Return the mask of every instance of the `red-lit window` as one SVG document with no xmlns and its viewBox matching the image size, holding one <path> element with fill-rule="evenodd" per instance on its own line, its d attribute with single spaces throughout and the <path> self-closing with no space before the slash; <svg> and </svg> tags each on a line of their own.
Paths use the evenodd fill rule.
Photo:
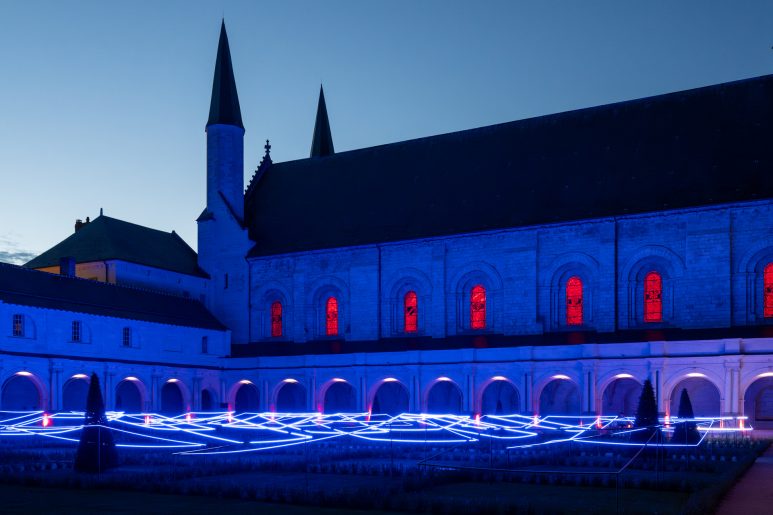
<svg viewBox="0 0 773 515">
<path fill-rule="evenodd" d="M 271 337 L 282 337 L 282 305 L 280 301 L 276 301 L 271 304 L 270 312 L 271 314 Z"/>
<path fill-rule="evenodd" d="M 578 276 L 573 276 L 566 282 L 566 321 L 567 325 L 583 325 L 583 285 L 581 280 Z"/>
<path fill-rule="evenodd" d="M 331 336 L 338 335 L 338 303 L 336 297 L 329 297 L 326 302 L 326 335 Z"/>
<path fill-rule="evenodd" d="M 773 317 L 773 263 L 769 263 L 764 270 L 764 317 L 768 318 Z"/>
<path fill-rule="evenodd" d="M 414 291 L 410 291 L 404 295 L 404 320 L 405 332 L 409 333 L 418 331 L 418 306 L 417 295 Z"/>
<path fill-rule="evenodd" d="M 486 289 L 481 285 L 477 285 L 472 288 L 470 296 L 470 325 L 471 329 L 485 329 L 486 325 Z"/>
<path fill-rule="evenodd" d="M 644 283 L 644 322 L 662 322 L 662 279 L 659 273 L 655 272 L 650 272 L 645 276 Z"/>
</svg>

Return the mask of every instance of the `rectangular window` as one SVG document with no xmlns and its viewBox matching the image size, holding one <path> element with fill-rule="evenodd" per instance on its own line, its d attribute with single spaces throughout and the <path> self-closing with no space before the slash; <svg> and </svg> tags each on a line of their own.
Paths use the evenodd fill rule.
<svg viewBox="0 0 773 515">
<path fill-rule="evenodd" d="M 79 321 L 73 321 L 71 325 L 71 342 L 80 342 L 82 337 L 81 322 Z"/>
<path fill-rule="evenodd" d="M 125 347 L 132 347 L 131 328 L 128 327 L 124 327 L 122 333 L 122 345 Z"/>
<path fill-rule="evenodd" d="M 12 322 L 12 335 L 18 337 L 24 337 L 24 315 L 20 314 L 14 314 Z"/>
<path fill-rule="evenodd" d="M 208 338 L 207 336 L 203 336 L 201 342 L 201 351 L 204 355 L 208 353 Z"/>
</svg>

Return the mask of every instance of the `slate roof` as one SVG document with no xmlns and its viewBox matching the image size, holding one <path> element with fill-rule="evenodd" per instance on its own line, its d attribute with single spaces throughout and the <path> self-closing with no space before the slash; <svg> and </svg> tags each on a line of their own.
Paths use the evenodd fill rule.
<svg viewBox="0 0 773 515">
<path fill-rule="evenodd" d="M 735 82 L 545 116 L 308 159 L 273 164 L 251 183 L 245 198 L 246 223 L 252 239 L 257 242 L 249 255 L 256 256 L 383 242 L 742 201 L 773 198 L 773 74 Z"/>
<path fill-rule="evenodd" d="M 25 264 L 26 268 L 41 268 L 59 265 L 60 257 L 74 257 L 77 263 L 91 262 L 115 259 L 185 274 L 208 277 L 197 265 L 197 254 L 183 239 L 174 232 L 169 233 L 101 215 L 61 242 Z"/>
<path fill-rule="evenodd" d="M 210 109 L 207 125 L 220 124 L 233 125 L 243 128 L 237 90 L 232 65 L 229 45 L 225 26 L 223 20 L 221 27 L 214 75 Z"/>
<path fill-rule="evenodd" d="M 28 269 L 15 265 L 0 263 L 0 300 L 5 303 L 143 321 L 182 326 L 221 330 L 226 329 L 199 301 L 137 289 Z"/>
</svg>

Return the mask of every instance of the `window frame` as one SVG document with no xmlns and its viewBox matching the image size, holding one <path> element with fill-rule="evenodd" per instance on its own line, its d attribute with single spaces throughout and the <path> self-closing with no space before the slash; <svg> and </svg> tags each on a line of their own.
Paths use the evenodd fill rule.
<svg viewBox="0 0 773 515">
<path fill-rule="evenodd" d="M 79 320 L 71 320 L 70 337 L 70 341 L 74 343 L 83 343 L 83 323 Z"/>
<path fill-rule="evenodd" d="M 126 326 L 122 328 L 122 348 L 129 348 L 133 347 L 133 343 L 132 332 L 131 327 Z"/>
<path fill-rule="evenodd" d="M 419 307 L 418 296 L 415 290 L 411 289 L 403 295 L 403 332 L 407 334 L 415 334 L 419 332 Z M 410 308 L 413 308 L 413 313 L 409 312 Z"/>
<path fill-rule="evenodd" d="M 12 315 L 12 337 L 22 338 L 26 336 L 25 331 L 25 318 L 26 318 L 24 314 L 16 313 Z"/>
<path fill-rule="evenodd" d="M 585 325 L 585 314 L 584 310 L 585 292 L 585 286 L 582 278 L 578 275 L 573 275 L 566 280 L 564 287 L 565 313 L 564 322 L 567 327 L 577 328 Z M 574 304 L 571 303 L 574 299 Z M 571 291 L 573 289 L 576 291 Z"/>
<path fill-rule="evenodd" d="M 768 320 L 773 319 L 773 261 L 768 263 L 767 263 L 763 269 L 762 278 L 763 287 L 762 310 L 763 319 Z"/>
<path fill-rule="evenodd" d="M 340 336 L 340 311 L 338 298 L 331 293 L 326 299 L 324 303 L 324 312 L 325 318 L 324 320 L 325 336 L 331 338 Z M 331 313 L 335 312 L 335 317 L 331 317 Z"/>
<path fill-rule="evenodd" d="M 471 331 L 484 331 L 488 329 L 487 311 L 488 309 L 488 293 L 485 285 L 481 283 L 477 283 L 470 288 L 469 297 L 469 327 Z M 476 302 L 476 295 L 479 296 Z"/>
<path fill-rule="evenodd" d="M 664 322 L 664 282 L 662 273 L 653 269 L 646 273 L 643 279 L 642 318 L 643 324 L 660 324 Z M 656 292 L 657 298 L 650 298 Z"/>
<path fill-rule="evenodd" d="M 276 299 L 269 305 L 269 333 L 271 338 L 280 338 L 284 336 L 283 315 L 284 307 L 280 299 Z M 274 310 L 277 306 L 279 310 Z M 274 312 L 278 311 L 278 313 Z"/>
</svg>

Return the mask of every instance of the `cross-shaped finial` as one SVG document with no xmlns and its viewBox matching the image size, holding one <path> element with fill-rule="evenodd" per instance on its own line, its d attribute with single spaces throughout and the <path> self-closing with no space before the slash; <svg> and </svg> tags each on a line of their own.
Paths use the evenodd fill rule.
<svg viewBox="0 0 773 515">
<path fill-rule="evenodd" d="M 267 155 L 271 154 L 270 153 L 271 146 L 268 139 L 267 138 L 266 143 L 264 146 L 266 156 Z"/>
</svg>

